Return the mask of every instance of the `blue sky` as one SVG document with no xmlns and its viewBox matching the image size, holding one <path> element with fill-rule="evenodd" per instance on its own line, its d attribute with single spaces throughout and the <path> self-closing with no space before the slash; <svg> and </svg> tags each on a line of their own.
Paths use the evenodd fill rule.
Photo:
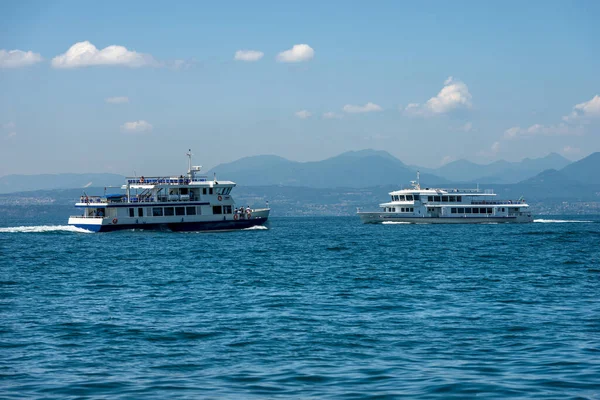
<svg viewBox="0 0 600 400">
<path fill-rule="evenodd" d="M 0 1 L 0 121 L 0 175 L 16 173 L 102 172 L 158 174 L 182 172 L 186 165 L 185 151 L 192 147 L 196 163 L 209 167 L 250 155 L 274 154 L 298 161 L 321 160 L 345 151 L 369 148 L 386 150 L 406 163 L 432 167 L 461 157 L 485 164 L 500 159 L 513 161 L 557 152 L 576 160 L 600 149 L 600 52 L 598 47 L 600 3 L 593 1 L 553 2 L 320 2 L 56 2 Z M 237 58 L 235 52 L 251 50 Z"/>
</svg>

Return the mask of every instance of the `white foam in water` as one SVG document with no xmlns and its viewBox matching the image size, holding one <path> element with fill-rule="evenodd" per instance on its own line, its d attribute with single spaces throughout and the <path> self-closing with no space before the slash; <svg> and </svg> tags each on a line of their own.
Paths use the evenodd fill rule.
<svg viewBox="0 0 600 400">
<path fill-rule="evenodd" d="M 267 230 L 269 229 L 265 226 L 261 225 L 256 225 L 251 227 L 245 228 L 242 230 Z"/>
<path fill-rule="evenodd" d="M 94 232 L 84 229 L 73 226 L 67 225 L 51 225 L 47 226 L 24 226 L 14 227 L 0 228 L 0 233 L 41 233 L 48 232 L 61 231 L 79 233 L 92 233 Z"/>
<path fill-rule="evenodd" d="M 562 220 L 542 219 L 534 219 L 533 223 L 534 222 L 539 223 L 590 223 L 594 221 L 576 220 Z"/>
<path fill-rule="evenodd" d="M 410 222 L 398 221 L 383 221 L 382 224 L 410 224 Z"/>
</svg>

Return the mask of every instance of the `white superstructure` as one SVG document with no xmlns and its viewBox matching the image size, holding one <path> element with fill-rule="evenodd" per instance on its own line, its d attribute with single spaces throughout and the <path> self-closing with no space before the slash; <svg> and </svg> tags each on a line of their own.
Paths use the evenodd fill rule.
<svg viewBox="0 0 600 400">
<path fill-rule="evenodd" d="M 82 215 L 71 216 L 68 223 L 84 229 L 100 232 L 128 229 L 166 229 L 177 231 L 226 230 L 241 229 L 264 224 L 268 219 L 270 208 L 254 209 L 242 206 L 238 208 L 230 194 L 236 184 L 231 181 L 217 180 L 216 175 L 213 179 L 200 175 L 201 166 L 191 166 L 191 152 L 188 152 L 189 168 L 186 176 L 141 177 L 128 177 L 121 188 L 125 193 L 100 196 L 82 196 L 75 206 L 83 210 Z"/>
<path fill-rule="evenodd" d="M 357 212 L 363 223 L 381 223 L 387 221 L 417 223 L 474 223 L 509 222 L 522 223 L 533 222 L 533 218 L 528 205 L 523 198 L 516 200 L 498 200 L 492 190 L 466 189 L 421 188 L 417 176 L 417 181 L 411 181 L 411 188 L 390 192 L 390 201 L 379 205 L 381 211 L 371 212 Z"/>
</svg>

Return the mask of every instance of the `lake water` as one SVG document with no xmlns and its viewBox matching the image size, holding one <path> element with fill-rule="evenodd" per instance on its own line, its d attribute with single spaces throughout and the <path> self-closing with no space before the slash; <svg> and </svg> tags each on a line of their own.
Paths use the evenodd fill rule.
<svg viewBox="0 0 600 400">
<path fill-rule="evenodd" d="M 464 397 L 600 398 L 600 217 L 540 217 L 535 223 L 523 225 L 362 225 L 355 217 L 272 218 L 267 229 L 220 233 L 123 232 L 92 234 L 66 227 L 65 214 L 50 212 L 0 213 L 0 398 L 275 398 Z"/>
</svg>

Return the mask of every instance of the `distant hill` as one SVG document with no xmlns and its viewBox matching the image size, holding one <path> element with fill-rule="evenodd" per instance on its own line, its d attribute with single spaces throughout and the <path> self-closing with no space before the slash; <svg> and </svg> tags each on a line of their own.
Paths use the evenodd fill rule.
<svg viewBox="0 0 600 400">
<path fill-rule="evenodd" d="M 65 174 L 18 175 L 9 175 L 0 177 L 0 193 L 6 193 L 35 190 L 44 190 L 76 188 L 83 188 L 93 186 L 114 186 L 121 185 L 126 177 L 117 174 L 99 173 L 78 174 L 67 173 Z"/>
<path fill-rule="evenodd" d="M 600 184 L 600 152 L 595 152 L 588 156 L 563 168 L 560 172 L 565 176 L 573 180 L 586 184 Z"/>
<path fill-rule="evenodd" d="M 275 156 L 262 156 L 248 157 L 229 163 L 216 166 L 208 172 L 209 177 L 215 173 L 225 179 L 232 180 L 241 185 L 256 186 L 281 185 L 286 186 L 299 186 L 317 188 L 323 188 L 346 187 L 350 188 L 367 187 L 390 184 L 407 186 L 411 180 L 416 180 L 416 171 L 412 169 L 385 151 L 363 150 L 347 152 L 325 160 L 314 162 L 294 162 Z M 420 179 L 430 185 L 447 183 L 447 180 L 431 174 L 422 174 Z"/>
<path fill-rule="evenodd" d="M 560 170 L 572 162 L 556 153 L 551 153 L 545 157 L 534 159 L 526 158 L 519 162 L 508 162 L 504 160 L 500 160 L 489 164 L 478 164 L 463 159 L 452 162 L 436 169 L 422 169 L 453 182 L 490 183 L 503 184 L 516 183 L 537 175 L 541 172 L 550 169 Z"/>
</svg>

